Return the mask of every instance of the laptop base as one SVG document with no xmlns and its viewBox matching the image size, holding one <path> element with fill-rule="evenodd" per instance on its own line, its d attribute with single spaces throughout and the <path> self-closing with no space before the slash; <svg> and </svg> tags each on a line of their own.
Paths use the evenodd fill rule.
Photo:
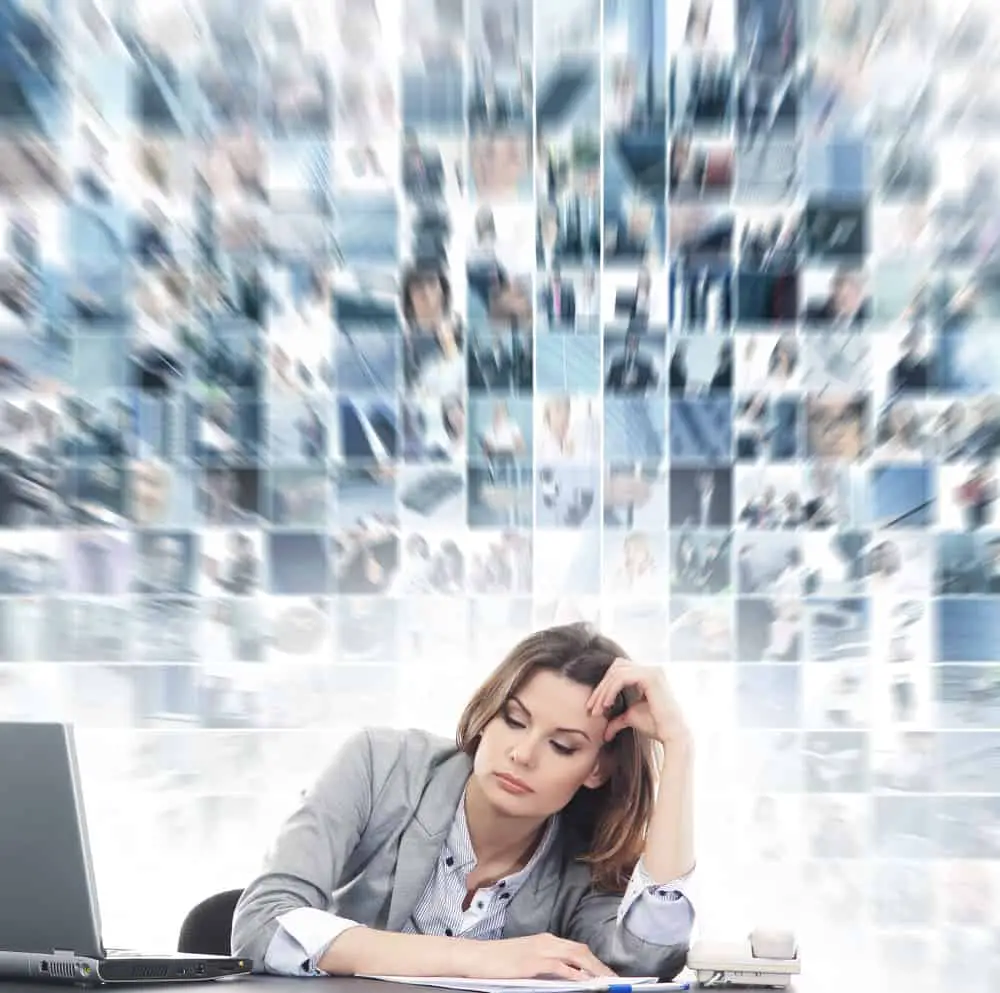
<svg viewBox="0 0 1000 993">
<path fill-rule="evenodd" d="M 172 953 L 162 956 L 123 954 L 101 959 L 67 953 L 0 953 L 0 977 L 4 976 L 46 982 L 90 987 L 108 984 L 168 983 L 209 981 L 250 974 L 251 961 L 234 957 Z"/>
</svg>

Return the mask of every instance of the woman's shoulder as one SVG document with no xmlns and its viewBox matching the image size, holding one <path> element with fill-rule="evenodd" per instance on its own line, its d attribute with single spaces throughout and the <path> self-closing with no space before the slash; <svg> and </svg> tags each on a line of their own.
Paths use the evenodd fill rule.
<svg viewBox="0 0 1000 993">
<path fill-rule="evenodd" d="M 422 769 L 429 772 L 443 761 L 457 753 L 455 741 L 419 728 L 404 729 L 386 726 L 365 726 L 348 739 L 347 748 L 364 750 L 374 772 L 387 775 L 396 769 L 407 777 L 417 776 Z"/>
<path fill-rule="evenodd" d="M 364 726 L 345 739 L 314 787 L 317 794 L 340 803 L 348 793 L 360 801 L 366 797 L 376 800 L 379 810 L 396 817 L 401 809 L 417 807 L 429 784 L 441 777 L 444 784 L 464 782 L 471 770 L 471 760 L 457 748 L 455 741 L 422 729 L 404 729 L 381 726 Z"/>
<path fill-rule="evenodd" d="M 402 728 L 374 725 L 363 728 L 360 734 L 367 738 L 373 751 L 386 752 L 409 753 L 415 755 L 446 751 L 455 752 L 456 748 L 455 741 L 440 735 L 420 728 Z"/>
</svg>

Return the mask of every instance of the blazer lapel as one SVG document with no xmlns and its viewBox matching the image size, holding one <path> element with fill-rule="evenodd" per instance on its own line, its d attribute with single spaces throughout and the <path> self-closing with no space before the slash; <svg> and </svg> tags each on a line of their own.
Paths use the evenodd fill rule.
<svg viewBox="0 0 1000 993">
<path fill-rule="evenodd" d="M 449 758 L 436 769 L 427 783 L 413 816 L 401 835 L 386 927 L 391 931 L 398 931 L 402 929 L 424 891 L 435 867 L 435 862 L 446 839 L 472 767 L 470 757 L 461 752 Z"/>
<path fill-rule="evenodd" d="M 509 902 L 502 935 L 506 938 L 522 937 L 550 931 L 559 890 L 558 886 L 564 856 L 563 839 L 561 832 L 554 839 L 548 852 L 534 868 L 529 878 Z"/>
</svg>

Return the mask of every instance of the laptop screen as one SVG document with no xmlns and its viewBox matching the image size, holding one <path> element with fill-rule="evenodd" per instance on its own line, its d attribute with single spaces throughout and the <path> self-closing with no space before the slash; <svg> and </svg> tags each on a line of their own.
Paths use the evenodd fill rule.
<svg viewBox="0 0 1000 993">
<path fill-rule="evenodd" d="M 39 952 L 66 951 L 97 958 L 103 957 L 99 916 L 72 727 L 53 723 L 0 722 L 0 797 L 0 853 L 17 853 L 17 858 L 0 857 L 0 952 Z"/>
</svg>

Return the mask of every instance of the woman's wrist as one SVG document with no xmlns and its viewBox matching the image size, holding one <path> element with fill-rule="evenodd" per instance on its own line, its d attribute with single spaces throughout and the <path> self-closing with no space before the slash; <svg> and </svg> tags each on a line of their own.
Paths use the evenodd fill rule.
<svg viewBox="0 0 1000 993">
<path fill-rule="evenodd" d="M 693 735 L 687 724 L 675 722 L 667 733 L 661 738 L 661 742 L 665 749 L 665 754 L 672 752 L 676 754 L 689 754 L 693 749 Z"/>
<path fill-rule="evenodd" d="M 474 975 L 472 958 L 479 943 L 471 940 L 431 935 L 409 934 L 385 931 L 358 925 L 346 931 L 335 939 L 318 963 L 319 970 L 336 975 L 378 974 L 425 976 L 448 975 L 467 977 Z"/>
<path fill-rule="evenodd" d="M 447 938 L 450 949 L 448 974 L 459 978 L 475 978 L 476 970 L 473 963 L 473 957 L 482 950 L 482 942 L 465 938 Z"/>
</svg>

